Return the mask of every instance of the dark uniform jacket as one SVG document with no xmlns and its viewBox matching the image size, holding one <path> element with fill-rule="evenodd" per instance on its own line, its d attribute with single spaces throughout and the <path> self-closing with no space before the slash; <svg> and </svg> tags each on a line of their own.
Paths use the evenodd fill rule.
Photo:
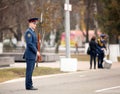
<svg viewBox="0 0 120 94">
<path fill-rule="evenodd" d="M 37 38 L 35 32 L 30 28 L 28 28 L 25 33 L 26 49 L 23 57 L 23 58 L 28 59 L 36 59 L 37 49 Z"/>
</svg>

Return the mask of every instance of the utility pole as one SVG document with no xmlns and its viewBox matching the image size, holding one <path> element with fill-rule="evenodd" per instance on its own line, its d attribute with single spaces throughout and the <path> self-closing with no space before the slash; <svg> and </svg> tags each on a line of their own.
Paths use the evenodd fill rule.
<svg viewBox="0 0 120 94">
<path fill-rule="evenodd" d="M 65 0 L 65 6 L 64 4 L 65 14 L 65 25 L 66 39 L 66 58 L 70 58 L 70 17 L 71 5 L 69 4 L 69 0 Z"/>
<path fill-rule="evenodd" d="M 65 25 L 66 39 L 66 58 L 61 58 L 60 66 L 60 70 L 63 71 L 77 71 L 77 59 L 75 58 L 70 58 L 70 12 L 72 9 L 70 3 L 69 5 L 69 0 L 65 0 L 65 6 L 64 4 L 65 14 Z"/>
</svg>

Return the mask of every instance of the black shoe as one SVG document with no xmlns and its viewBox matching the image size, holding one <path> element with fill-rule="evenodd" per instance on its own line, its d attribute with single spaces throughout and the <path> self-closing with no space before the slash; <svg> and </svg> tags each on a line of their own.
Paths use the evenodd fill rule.
<svg viewBox="0 0 120 94">
<path fill-rule="evenodd" d="M 30 88 L 26 88 L 26 90 L 38 90 L 38 88 L 32 87 Z"/>
<path fill-rule="evenodd" d="M 101 67 L 102 66 L 98 66 L 99 70 Z"/>
</svg>

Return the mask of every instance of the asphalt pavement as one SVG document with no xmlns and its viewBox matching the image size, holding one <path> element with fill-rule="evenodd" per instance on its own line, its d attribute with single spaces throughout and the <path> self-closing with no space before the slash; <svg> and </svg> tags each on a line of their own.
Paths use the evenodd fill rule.
<svg viewBox="0 0 120 94">
<path fill-rule="evenodd" d="M 84 71 L 72 72 L 60 74 L 50 75 L 33 77 L 34 86 L 38 88 L 38 90 L 36 91 L 29 91 L 25 90 L 24 83 L 25 78 L 21 78 L 0 83 L 0 94 L 119 94 L 120 92 L 120 80 L 119 82 L 120 74 L 119 75 L 120 67 L 120 63 L 118 62 L 114 62 L 111 67 L 110 69 L 95 69 L 97 70 L 91 69 L 90 71 L 89 66 L 89 62 L 87 61 L 79 61 L 77 67 L 78 65 L 77 70 L 82 70 Z M 60 62 L 58 61 L 56 62 L 49 62 L 39 63 L 40 68 L 41 67 L 45 67 L 60 68 Z M 24 67 L 27 65 L 24 63 L 16 63 L 14 64 L 13 64 L 9 67 Z"/>
</svg>

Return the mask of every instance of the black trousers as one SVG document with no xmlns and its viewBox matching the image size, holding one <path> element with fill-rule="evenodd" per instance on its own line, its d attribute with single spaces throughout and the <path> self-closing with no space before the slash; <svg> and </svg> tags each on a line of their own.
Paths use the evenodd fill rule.
<svg viewBox="0 0 120 94">
<path fill-rule="evenodd" d="M 92 61 L 94 61 L 94 69 L 96 69 L 96 54 L 94 53 L 95 54 L 91 54 L 90 57 L 90 70 L 92 67 Z"/>
</svg>

